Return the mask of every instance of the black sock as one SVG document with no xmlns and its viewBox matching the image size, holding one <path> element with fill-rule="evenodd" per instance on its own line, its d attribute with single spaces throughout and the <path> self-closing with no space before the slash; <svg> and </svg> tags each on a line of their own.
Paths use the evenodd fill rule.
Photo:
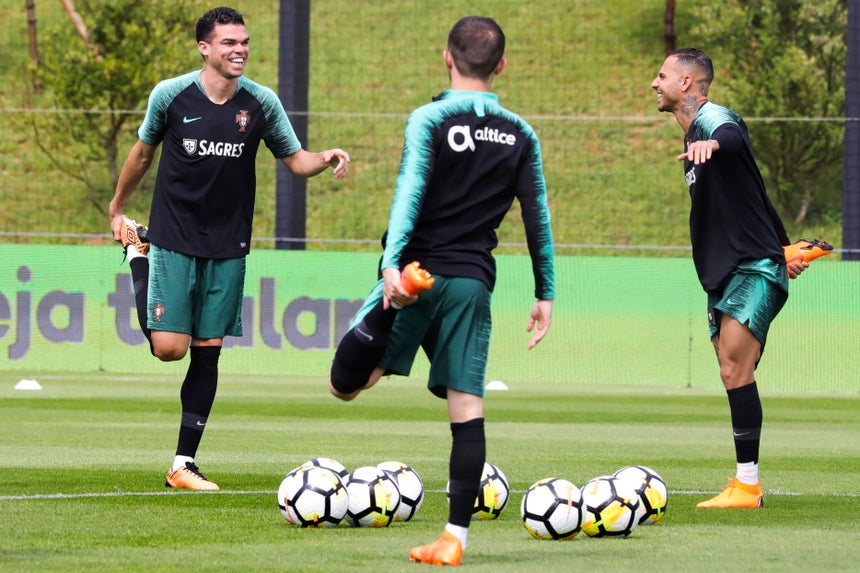
<svg viewBox="0 0 860 573">
<path fill-rule="evenodd" d="M 450 424 L 452 435 L 452 446 L 449 465 L 448 495 L 449 499 L 449 517 L 448 522 L 453 525 L 469 527 L 480 485 L 481 476 L 486 458 L 486 442 L 484 428 L 484 418 L 476 418 L 463 423 L 454 423 Z"/>
<path fill-rule="evenodd" d="M 182 408 L 182 419 L 180 427 L 176 455 L 194 457 L 201 441 L 204 429 L 215 398 L 218 376 L 218 363 L 221 347 L 215 346 L 193 346 L 189 349 L 190 355 L 190 364 L 180 392 Z"/>
<path fill-rule="evenodd" d="M 398 309 L 391 307 L 385 310 L 381 299 L 362 319 L 353 329 L 360 329 L 360 335 L 366 340 L 368 345 L 377 346 L 384 346 L 396 318 Z"/>
<path fill-rule="evenodd" d="M 330 375 L 331 382 L 335 389 L 345 394 L 351 393 L 363 387 L 368 381 L 373 371 L 378 365 L 385 353 L 387 339 L 395 320 L 398 310 L 393 308 L 383 309 L 383 303 L 381 299 L 363 318 L 360 322 L 347 332 L 339 343 L 334 357 Z"/>
<path fill-rule="evenodd" d="M 148 316 L 148 290 L 149 262 L 147 257 L 135 257 L 129 260 L 129 265 L 131 272 L 137 315 L 140 328 L 150 344 L 150 349 L 152 352 L 151 332 L 147 324 Z"/>
<path fill-rule="evenodd" d="M 751 462 L 758 463 L 761 431 L 763 418 L 762 407 L 756 383 L 754 383 L 727 391 L 730 409 L 736 455 L 736 462 L 741 463 Z"/>
</svg>

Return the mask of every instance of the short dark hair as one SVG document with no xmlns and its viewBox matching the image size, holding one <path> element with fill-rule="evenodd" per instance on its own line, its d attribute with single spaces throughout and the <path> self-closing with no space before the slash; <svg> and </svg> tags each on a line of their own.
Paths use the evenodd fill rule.
<svg viewBox="0 0 860 573">
<path fill-rule="evenodd" d="M 196 25 L 196 38 L 197 42 L 206 41 L 211 35 L 216 25 L 226 25 L 233 24 L 244 25 L 245 23 L 241 13 L 229 7 L 217 7 L 208 11 L 199 18 Z"/>
<path fill-rule="evenodd" d="M 669 56 L 674 56 L 682 65 L 692 67 L 698 69 L 704 76 L 699 80 L 700 84 L 700 90 L 703 95 L 707 95 L 708 89 L 714 78 L 714 67 L 711 59 L 703 50 L 695 48 L 683 48 L 671 52 Z"/>
<path fill-rule="evenodd" d="M 505 45 L 505 35 L 501 28 L 493 19 L 479 16 L 468 16 L 459 20 L 450 31 L 448 38 L 448 50 L 451 54 L 458 69 L 464 76 L 485 79 L 491 77 L 504 55 Z"/>
</svg>

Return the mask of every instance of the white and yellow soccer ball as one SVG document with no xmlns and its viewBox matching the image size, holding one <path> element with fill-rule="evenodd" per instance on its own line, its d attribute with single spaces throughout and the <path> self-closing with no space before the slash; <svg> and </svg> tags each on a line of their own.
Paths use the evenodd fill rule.
<svg viewBox="0 0 860 573">
<path fill-rule="evenodd" d="M 485 462 L 483 469 L 478 493 L 473 508 L 471 520 L 496 520 L 507 505 L 510 493 L 509 484 L 505 475 L 498 467 L 491 463 Z M 450 481 L 446 486 L 446 493 L 450 504 Z"/>
<path fill-rule="evenodd" d="M 615 476 L 602 476 L 591 479 L 581 489 L 585 513 L 582 528 L 585 533 L 591 537 L 621 536 L 626 537 L 637 527 L 644 512 L 637 493 L 627 481 Z"/>
<path fill-rule="evenodd" d="M 550 540 L 564 540 L 573 539 L 581 530 L 583 519 L 583 502 L 580 489 L 570 481 L 559 478 L 545 478 L 533 484 L 526 492 L 522 499 L 520 510 L 524 527 L 534 538 Z"/>
<path fill-rule="evenodd" d="M 393 521 L 400 502 L 400 494 L 397 485 L 390 476 L 375 466 L 362 466 L 353 470 L 347 477 L 346 486 L 349 498 L 348 508 L 346 517 L 348 522 L 355 527 L 373 527 L 377 528 L 386 527 Z"/>
<path fill-rule="evenodd" d="M 301 466 L 310 466 L 319 467 L 331 470 L 339 476 L 343 481 L 348 476 L 349 472 L 345 466 L 337 460 L 329 457 L 317 457 L 307 461 Z"/>
<path fill-rule="evenodd" d="M 494 464 L 485 461 L 482 473 L 480 487 L 473 511 L 472 520 L 494 520 L 498 518 L 507 506 L 510 493 L 509 483 L 504 473 Z"/>
<path fill-rule="evenodd" d="M 278 489 L 278 506 L 282 515 L 287 522 L 297 527 L 310 528 L 336 527 L 346 515 L 349 502 L 347 491 L 340 477 L 332 471 L 323 468 L 302 466 L 289 472 L 282 481 Z"/>
<path fill-rule="evenodd" d="M 630 465 L 617 470 L 613 475 L 631 483 L 639 498 L 643 509 L 643 513 L 638 525 L 652 525 L 661 519 L 665 513 L 668 505 L 668 491 L 666 483 L 658 473 L 649 467 L 640 465 Z"/>
<path fill-rule="evenodd" d="M 376 466 L 390 476 L 396 482 L 400 495 L 400 504 L 395 514 L 395 521 L 408 521 L 412 519 L 423 505 L 425 493 L 423 481 L 417 471 L 407 464 L 397 461 L 385 461 Z"/>
</svg>

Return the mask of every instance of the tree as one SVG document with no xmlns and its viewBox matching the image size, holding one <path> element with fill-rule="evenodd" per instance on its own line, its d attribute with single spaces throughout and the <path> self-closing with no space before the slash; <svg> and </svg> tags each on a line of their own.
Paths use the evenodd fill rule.
<svg viewBox="0 0 860 573">
<path fill-rule="evenodd" d="M 844 115 L 847 12 L 847 0 L 731 0 L 698 6 L 692 10 L 700 23 L 692 31 L 695 41 L 711 54 L 718 69 L 716 84 L 727 89 L 725 102 L 746 117 L 773 118 L 768 121 L 750 122 L 750 132 L 769 192 L 781 210 L 797 223 L 804 222 L 818 199 L 835 194 L 842 172 L 844 127 L 840 119 Z"/>
<path fill-rule="evenodd" d="M 666 0 L 666 7 L 664 13 L 664 43 L 666 57 L 675 50 L 677 37 L 675 31 L 675 22 L 676 0 Z"/>
<path fill-rule="evenodd" d="M 54 113 L 32 113 L 31 120 L 37 144 L 58 170 L 87 186 L 92 204 L 103 213 L 118 179 L 120 140 L 140 123 L 148 94 L 158 81 L 187 71 L 200 62 L 194 43 L 193 33 L 197 10 L 193 0 L 81 0 L 71 26 L 66 24 L 42 34 L 41 57 L 36 72 Z"/>
</svg>

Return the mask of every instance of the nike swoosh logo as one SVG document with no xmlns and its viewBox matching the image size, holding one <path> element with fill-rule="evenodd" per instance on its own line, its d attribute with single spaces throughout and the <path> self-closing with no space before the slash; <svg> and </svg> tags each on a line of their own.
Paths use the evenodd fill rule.
<svg viewBox="0 0 860 573">
<path fill-rule="evenodd" d="M 367 342 L 372 342 L 373 340 L 373 336 L 362 331 L 360 328 L 356 327 L 355 332 L 359 334 L 367 340 Z"/>
<path fill-rule="evenodd" d="M 194 122 L 199 120 L 202 119 L 202 116 L 197 117 L 189 118 L 186 116 L 184 116 L 182 121 L 186 124 Z"/>
<path fill-rule="evenodd" d="M 196 422 L 197 426 L 205 426 L 205 423 L 198 421 Z"/>
<path fill-rule="evenodd" d="M 750 434 L 750 432 L 733 432 L 733 436 L 736 437 L 740 437 L 745 436 Z"/>
</svg>

